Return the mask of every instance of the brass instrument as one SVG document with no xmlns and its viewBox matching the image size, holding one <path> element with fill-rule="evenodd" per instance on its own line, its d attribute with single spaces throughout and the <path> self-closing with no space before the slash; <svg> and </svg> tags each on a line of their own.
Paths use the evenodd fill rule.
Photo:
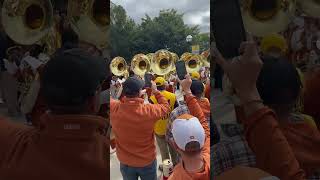
<svg viewBox="0 0 320 180">
<path fill-rule="evenodd" d="M 150 68 L 149 73 L 153 73 L 152 69 L 151 68 L 151 62 L 154 55 L 154 53 L 149 53 L 145 55 L 148 57 L 150 64 Z"/>
<path fill-rule="evenodd" d="M 150 62 L 148 56 L 147 56 L 143 54 L 138 54 L 134 56 L 131 62 L 131 67 L 133 72 L 137 75 L 142 76 L 140 77 L 144 76 L 145 73 L 150 71 Z"/>
<path fill-rule="evenodd" d="M 185 59 L 191 58 L 189 57 L 192 56 L 192 53 L 186 52 L 182 54 L 180 58 L 180 60 Z"/>
<path fill-rule="evenodd" d="M 207 50 L 201 53 L 203 66 L 206 67 L 210 67 L 210 57 L 211 59 L 210 54 L 210 50 Z"/>
<path fill-rule="evenodd" d="M 166 50 L 158 50 L 154 55 L 151 61 L 151 68 L 154 73 L 158 75 L 164 75 L 169 73 L 172 69 L 173 64 L 172 60 L 172 56 L 170 52 Z"/>
<path fill-rule="evenodd" d="M 153 59 L 154 53 L 149 53 L 145 55 L 149 58 L 149 61 L 151 61 L 152 57 Z"/>
<path fill-rule="evenodd" d="M 186 67 L 188 73 L 197 72 L 199 71 L 202 66 L 202 59 L 201 55 L 193 54 L 189 54 L 187 55 L 182 57 L 181 60 L 185 61 Z"/>
<path fill-rule="evenodd" d="M 53 25 L 53 8 L 50 0 L 4 0 L 2 8 L 2 21 L 3 27 L 8 36 L 14 41 L 19 44 L 24 45 L 31 45 L 38 42 L 48 34 Z"/>
<path fill-rule="evenodd" d="M 318 0 L 297 0 L 297 2 L 302 11 L 306 13 L 308 15 L 312 17 L 319 18 L 320 16 L 320 1 Z"/>
<path fill-rule="evenodd" d="M 115 57 L 111 62 L 109 67 L 110 67 L 111 72 L 115 75 L 118 76 L 125 76 L 127 74 L 128 68 L 127 64 L 124 58 L 120 57 Z"/>
<path fill-rule="evenodd" d="M 108 30 L 110 19 L 110 10 L 109 6 L 108 1 L 104 0 L 69 0 L 68 5 L 68 17 L 70 24 L 72 28 L 79 36 L 79 40 L 95 45 L 99 49 L 104 49 L 108 47 Z"/>
<path fill-rule="evenodd" d="M 176 71 L 175 64 L 179 59 L 179 56 L 175 53 L 171 52 L 173 64 L 171 72 L 175 72 Z"/>
<path fill-rule="evenodd" d="M 261 37 L 273 33 L 277 33 L 282 31 L 286 29 L 291 21 L 294 15 L 296 9 L 296 5 L 295 0 L 270 0 L 266 1 L 252 0 L 240 0 L 241 4 L 241 7 L 243 22 L 247 32 L 249 32 L 256 36 Z"/>
</svg>

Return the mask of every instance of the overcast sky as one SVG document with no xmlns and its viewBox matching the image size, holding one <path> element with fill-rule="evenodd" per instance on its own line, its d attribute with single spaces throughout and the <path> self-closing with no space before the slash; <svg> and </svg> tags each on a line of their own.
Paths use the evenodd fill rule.
<svg viewBox="0 0 320 180">
<path fill-rule="evenodd" d="M 160 10 L 167 9 L 171 9 L 173 8 L 184 14 L 184 20 L 186 24 L 191 25 L 199 25 L 201 32 L 210 32 L 210 0 L 153 0 L 112 0 L 113 3 L 120 5 L 124 7 L 128 15 L 132 18 L 138 23 L 140 23 L 142 18 L 147 14 L 152 17 L 158 16 Z"/>
</svg>

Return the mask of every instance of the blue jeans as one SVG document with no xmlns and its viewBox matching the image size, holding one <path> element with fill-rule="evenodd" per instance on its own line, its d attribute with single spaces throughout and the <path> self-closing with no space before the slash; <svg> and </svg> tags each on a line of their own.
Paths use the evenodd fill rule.
<svg viewBox="0 0 320 180">
<path fill-rule="evenodd" d="M 127 165 L 120 163 L 120 170 L 123 177 L 123 180 L 138 180 L 138 178 L 139 176 L 141 180 L 157 180 L 157 162 L 155 159 L 151 164 L 144 167 L 131 167 Z"/>
</svg>

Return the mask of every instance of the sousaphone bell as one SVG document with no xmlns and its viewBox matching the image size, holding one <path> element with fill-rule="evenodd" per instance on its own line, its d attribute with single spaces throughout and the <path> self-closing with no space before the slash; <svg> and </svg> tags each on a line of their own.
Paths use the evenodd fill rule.
<svg viewBox="0 0 320 180">
<path fill-rule="evenodd" d="M 172 57 L 171 53 L 169 51 L 165 50 L 158 50 L 154 55 L 151 61 L 151 68 L 154 73 L 162 76 L 168 74 L 172 69 L 173 64 Z"/>
<path fill-rule="evenodd" d="M 112 73 L 113 74 L 117 76 L 125 76 L 127 74 L 128 68 L 127 64 L 124 58 L 122 57 L 116 57 L 113 59 L 112 60 L 110 64 L 110 69 Z"/>
<path fill-rule="evenodd" d="M 50 0 L 5 0 L 3 3 L 1 17 L 2 25 L 5 31 L 10 38 L 17 43 L 23 45 L 31 45 L 37 43 L 48 34 L 50 30 L 53 25 L 53 8 Z"/>
<path fill-rule="evenodd" d="M 296 5 L 295 0 L 240 0 L 243 22 L 247 32 L 249 32 L 256 36 L 261 37 L 269 34 L 276 33 L 283 31 L 286 29 L 293 18 L 296 9 Z"/>
<path fill-rule="evenodd" d="M 183 56 L 181 60 L 185 61 L 186 68 L 188 73 L 196 72 L 200 72 L 199 71 L 202 66 L 202 59 L 201 55 L 193 54 L 188 54 L 187 56 Z"/>
<path fill-rule="evenodd" d="M 150 71 L 150 62 L 148 56 L 147 56 L 143 54 L 138 54 L 134 56 L 131 62 L 131 67 L 133 72 L 137 75 L 142 76 L 140 77 L 144 76 L 145 73 Z"/>
<path fill-rule="evenodd" d="M 72 29 L 79 35 L 79 39 L 84 42 L 94 45 L 99 49 L 104 49 L 108 47 L 108 30 L 110 19 L 110 10 L 109 6 L 108 1 L 104 0 L 69 0 L 68 5 L 68 17 L 71 24 Z"/>
</svg>

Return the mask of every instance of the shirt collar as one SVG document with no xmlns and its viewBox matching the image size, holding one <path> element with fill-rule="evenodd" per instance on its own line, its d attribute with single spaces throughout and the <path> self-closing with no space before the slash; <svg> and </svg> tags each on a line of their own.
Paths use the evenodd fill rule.
<svg viewBox="0 0 320 180">
<path fill-rule="evenodd" d="M 133 98 L 123 97 L 123 102 L 126 103 L 130 103 L 134 104 L 138 103 L 139 104 L 143 104 L 144 103 L 144 99 L 140 98 Z"/>
<path fill-rule="evenodd" d="M 58 115 L 47 113 L 41 117 L 40 128 L 41 126 L 41 132 L 49 136 L 59 138 L 90 138 L 99 135 L 99 134 L 105 136 L 107 135 L 108 124 L 107 120 L 101 117 L 93 115 Z"/>
</svg>

